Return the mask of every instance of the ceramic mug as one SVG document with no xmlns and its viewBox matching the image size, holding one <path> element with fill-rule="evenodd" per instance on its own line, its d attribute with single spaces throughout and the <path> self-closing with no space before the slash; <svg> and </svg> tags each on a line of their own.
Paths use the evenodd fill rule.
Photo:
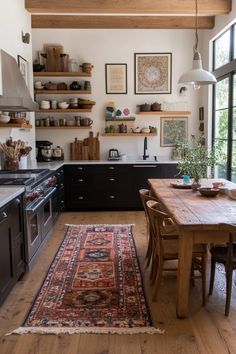
<svg viewBox="0 0 236 354">
<path fill-rule="evenodd" d="M 80 125 L 83 126 L 90 126 L 93 122 L 93 120 L 89 118 L 81 118 L 80 121 Z"/>
</svg>

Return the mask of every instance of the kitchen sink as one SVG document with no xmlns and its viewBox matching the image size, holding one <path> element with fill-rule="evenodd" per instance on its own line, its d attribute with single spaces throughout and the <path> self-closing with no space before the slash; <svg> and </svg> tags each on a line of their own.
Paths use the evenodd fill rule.
<svg viewBox="0 0 236 354">
<path fill-rule="evenodd" d="M 156 159 L 148 159 L 144 160 L 142 159 L 138 159 L 134 161 L 137 162 L 144 162 L 149 163 L 151 162 L 154 163 L 159 161 Z"/>
</svg>

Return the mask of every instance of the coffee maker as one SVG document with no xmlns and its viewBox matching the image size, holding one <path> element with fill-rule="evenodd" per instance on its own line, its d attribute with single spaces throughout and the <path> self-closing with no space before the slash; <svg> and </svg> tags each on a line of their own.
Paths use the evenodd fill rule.
<svg viewBox="0 0 236 354">
<path fill-rule="evenodd" d="M 51 147 L 53 144 L 52 142 L 48 141 L 36 141 L 36 156 L 37 162 L 48 162 L 52 161 L 53 151 Z"/>
</svg>

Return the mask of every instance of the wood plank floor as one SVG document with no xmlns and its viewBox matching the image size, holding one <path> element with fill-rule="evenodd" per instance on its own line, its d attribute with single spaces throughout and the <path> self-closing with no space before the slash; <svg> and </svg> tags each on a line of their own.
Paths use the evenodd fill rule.
<svg viewBox="0 0 236 354">
<path fill-rule="evenodd" d="M 144 212 L 71 212 L 62 214 L 56 224 L 54 232 L 31 272 L 26 274 L 15 286 L 0 309 L 0 354 L 7 354 L 128 354 L 145 354 L 184 353 L 188 354 L 197 353 L 212 353 L 217 354 L 236 353 L 236 292 L 235 283 L 232 295 L 232 302 L 230 315 L 227 319 L 224 315 L 225 295 L 224 277 L 221 270 L 218 271 L 213 295 L 209 298 L 205 308 L 201 308 L 201 291 L 200 282 L 196 281 L 195 287 L 190 288 L 190 315 L 188 319 L 178 320 L 175 315 L 175 296 L 176 282 L 175 278 L 163 280 L 157 302 L 152 304 L 152 288 L 149 284 L 148 273 L 144 266 L 144 258 L 147 243 L 146 234 Z M 114 223 L 135 224 L 135 240 L 144 278 L 147 295 L 154 321 L 159 326 L 165 328 L 166 332 L 164 335 L 100 335 L 90 334 L 68 335 L 15 335 L 5 336 L 6 333 L 20 326 L 28 309 L 36 294 L 54 255 L 64 235 L 64 227 L 65 223 L 84 224 L 110 224 Z"/>
</svg>

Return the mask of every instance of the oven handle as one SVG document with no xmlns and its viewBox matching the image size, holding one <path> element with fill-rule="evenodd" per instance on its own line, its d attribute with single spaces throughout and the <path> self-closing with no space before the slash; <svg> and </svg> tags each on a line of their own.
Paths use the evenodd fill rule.
<svg viewBox="0 0 236 354">
<path fill-rule="evenodd" d="M 38 202 L 34 208 L 26 208 L 26 212 L 28 213 L 32 213 L 32 214 L 39 208 L 49 199 L 50 199 L 51 195 L 56 191 L 56 187 L 52 187 L 48 193 L 47 192 L 46 196 L 42 197 L 42 198 L 39 203 Z"/>
<path fill-rule="evenodd" d="M 56 192 L 57 188 L 56 187 L 52 187 L 48 190 L 50 191 L 45 195 L 47 196 L 44 196 L 44 201 L 47 201 L 49 199 L 51 199 L 49 198 L 53 195 L 52 194 Z"/>
</svg>

